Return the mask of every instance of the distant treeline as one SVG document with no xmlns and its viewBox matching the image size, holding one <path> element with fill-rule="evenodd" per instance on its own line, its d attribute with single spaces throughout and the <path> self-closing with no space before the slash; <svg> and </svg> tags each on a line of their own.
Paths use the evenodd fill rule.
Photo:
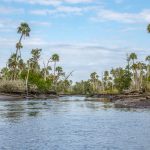
<svg viewBox="0 0 150 150">
<path fill-rule="evenodd" d="M 58 54 L 54 54 L 50 55 L 48 60 L 43 60 L 43 65 L 40 64 L 39 61 L 41 57 L 41 53 L 42 49 L 36 48 L 31 50 L 31 57 L 26 61 L 24 60 L 22 54 L 21 56 L 21 51 L 23 47 L 22 41 L 24 36 L 25 39 L 30 36 L 31 29 L 27 23 L 21 23 L 17 31 L 20 36 L 19 40 L 16 44 L 16 49 L 15 53 L 11 54 L 10 58 L 9 58 L 5 67 L 1 69 L 0 88 L 0 92 L 11 93 L 19 92 L 28 94 L 29 93 L 49 93 L 53 91 L 64 94 L 84 94 L 107 93 L 116 93 L 121 92 L 126 90 L 131 91 L 135 90 L 138 91 L 150 91 L 150 55 L 145 57 L 145 62 L 138 61 L 136 53 L 132 53 L 127 56 L 127 63 L 125 68 L 115 68 L 109 71 L 105 71 L 101 79 L 96 72 L 91 73 L 89 80 L 74 83 L 68 78 L 72 75 L 73 71 L 68 74 L 66 74 L 61 66 L 58 66 L 58 62 L 61 60 Z M 148 25 L 148 32 L 150 32 L 150 25 Z"/>
</svg>

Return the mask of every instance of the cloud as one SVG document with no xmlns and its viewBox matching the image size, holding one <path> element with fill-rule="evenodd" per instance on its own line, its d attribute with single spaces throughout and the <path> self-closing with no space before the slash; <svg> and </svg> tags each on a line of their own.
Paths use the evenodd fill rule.
<svg viewBox="0 0 150 150">
<path fill-rule="evenodd" d="M 34 26 L 40 26 L 44 27 L 48 26 L 48 27 L 52 25 L 52 23 L 51 22 L 43 21 L 29 21 L 29 25 L 30 24 Z"/>
<path fill-rule="evenodd" d="M 94 43 L 79 43 L 75 44 L 69 43 L 63 43 L 59 42 L 57 43 L 48 41 L 41 38 L 29 37 L 31 38 L 26 38 L 23 42 L 24 47 L 22 50 L 22 55 L 25 60 L 30 57 L 31 57 L 30 53 L 31 49 L 36 48 L 43 48 L 41 62 L 45 61 L 54 53 L 58 53 L 60 56 L 60 61 L 59 65 L 63 66 L 64 70 L 67 72 L 74 70 L 74 73 L 72 78 L 70 78 L 74 81 L 78 81 L 84 79 L 88 79 L 91 72 L 97 71 L 100 76 L 104 70 L 109 70 L 113 67 L 125 66 L 123 65 L 126 64 L 126 54 L 131 52 L 130 50 L 136 49 L 135 53 L 139 54 L 139 58 L 147 56 L 145 55 L 149 52 L 146 48 L 146 50 L 142 49 L 137 49 L 137 47 L 132 47 L 128 48 L 119 46 L 112 48 L 111 44 L 109 47 Z M 0 67 L 4 66 L 6 62 L 6 61 L 12 52 L 15 52 L 15 44 L 18 39 L 17 37 L 13 39 L 12 39 L 8 37 L 6 38 L 0 38 L 1 51 L 1 56 L 5 56 L 0 60 Z"/>
<path fill-rule="evenodd" d="M 83 3 L 94 2 L 96 0 L 64 0 L 65 2 L 72 3 Z"/>
<path fill-rule="evenodd" d="M 10 7 L 0 7 L 0 14 L 13 14 L 24 13 L 24 9 L 20 8 L 19 9 Z"/>
<path fill-rule="evenodd" d="M 61 1 L 59 0 L 2 0 L 5 2 L 12 2 L 23 3 L 32 4 L 45 5 L 51 5 L 56 6 L 61 4 Z"/>
<path fill-rule="evenodd" d="M 84 7 L 68 6 L 57 6 L 56 8 L 52 9 L 40 9 L 32 10 L 31 9 L 30 14 L 39 15 L 51 15 L 62 14 L 60 15 L 65 14 L 70 14 L 68 15 L 72 14 L 76 15 L 80 15 L 84 13 L 90 11 L 88 10 L 93 10 L 96 8 L 94 7 L 89 7 L 91 6 L 87 7 L 89 6 Z"/>
<path fill-rule="evenodd" d="M 39 5 L 48 5 L 57 6 L 62 4 L 63 2 L 75 4 L 80 3 L 87 3 L 95 1 L 96 0 L 2 0 L 5 2 L 12 2 L 25 3 L 32 4 L 36 5 L 34 4 Z"/>
<path fill-rule="evenodd" d="M 150 9 L 142 10 L 141 12 L 135 13 L 119 12 L 105 9 L 101 9 L 103 10 L 98 11 L 96 17 L 93 17 L 92 20 L 97 21 L 111 21 L 123 23 L 145 23 L 150 22 Z"/>
</svg>

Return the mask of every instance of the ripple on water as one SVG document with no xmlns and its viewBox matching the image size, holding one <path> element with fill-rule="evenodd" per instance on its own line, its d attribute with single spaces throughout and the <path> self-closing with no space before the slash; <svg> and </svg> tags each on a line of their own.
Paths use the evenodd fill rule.
<svg viewBox="0 0 150 150">
<path fill-rule="evenodd" d="M 42 150 L 40 149 L 49 150 L 90 150 L 131 150 L 149 150 L 150 144 L 150 131 L 149 133 L 150 125 L 150 110 L 126 109 L 114 109 L 111 103 L 105 103 L 97 101 L 85 101 L 85 97 L 62 97 L 56 100 L 34 100 L 24 101 L 26 100 L 18 101 L 0 101 L 0 149 L 13 150 L 22 150 L 31 149 Z"/>
</svg>

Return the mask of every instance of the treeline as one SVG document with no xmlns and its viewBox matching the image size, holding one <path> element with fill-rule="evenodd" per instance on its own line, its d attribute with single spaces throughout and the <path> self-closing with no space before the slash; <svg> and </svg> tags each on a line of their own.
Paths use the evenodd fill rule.
<svg viewBox="0 0 150 150">
<path fill-rule="evenodd" d="M 54 54 L 50 55 L 48 60 L 44 60 L 42 65 L 41 62 L 41 53 L 42 49 L 36 48 L 31 50 L 31 54 L 30 58 L 26 61 L 22 58 L 21 51 L 23 47 L 22 40 L 30 36 L 31 29 L 27 23 L 22 23 L 18 28 L 17 33 L 21 35 L 16 45 L 16 50 L 10 57 L 7 62 L 6 67 L 1 69 L 0 82 L 0 92 L 9 93 L 26 93 L 27 95 L 30 93 L 50 93 L 73 94 L 86 94 L 109 93 L 119 93 L 125 91 L 140 91 L 145 92 L 150 91 L 150 55 L 146 57 L 144 62 L 138 61 L 137 55 L 134 53 L 128 54 L 127 59 L 126 68 L 119 67 L 121 68 L 114 68 L 109 71 L 105 71 L 101 79 L 96 72 L 91 73 L 89 80 L 73 83 L 69 78 L 73 73 L 66 74 L 61 66 L 58 66 L 58 62 L 61 60 L 58 54 Z M 147 29 L 150 33 L 150 24 Z"/>
<path fill-rule="evenodd" d="M 132 91 L 139 91 L 143 92 L 150 91 L 150 56 L 147 56 L 145 59 L 145 63 L 138 61 L 137 56 L 135 53 L 131 53 L 128 57 L 127 55 L 127 64 L 125 68 L 120 68 L 122 67 L 116 68 L 115 68 L 109 71 L 105 71 L 101 79 L 99 77 L 97 73 L 95 72 L 94 72 L 90 75 L 90 79 L 86 81 L 76 82 L 76 83 L 73 87 L 73 91 L 77 94 L 88 94 L 107 93 L 119 93 L 125 91 L 131 92 Z"/>
<path fill-rule="evenodd" d="M 21 35 L 20 36 L 19 40 L 16 44 L 16 49 L 15 53 L 11 54 L 11 55 L 7 62 L 6 67 L 2 68 L 1 71 L 0 91 L 2 92 L 17 93 L 39 93 L 48 93 L 52 91 L 62 92 L 63 93 L 67 92 L 68 88 L 72 83 L 72 81 L 68 80 L 68 79 L 71 74 L 67 75 L 64 72 L 62 67 L 57 65 L 57 64 L 60 60 L 59 55 L 57 54 L 52 54 L 46 62 L 44 59 L 42 67 L 39 62 L 39 61 L 41 57 L 41 53 L 42 49 L 36 48 L 31 50 L 31 58 L 30 58 L 26 61 L 25 62 L 21 54 L 21 49 L 22 51 L 23 46 L 22 42 L 23 38 L 31 36 L 30 35 L 31 29 L 27 23 L 21 23 L 21 24 L 18 28 L 18 29 L 17 33 Z"/>
</svg>

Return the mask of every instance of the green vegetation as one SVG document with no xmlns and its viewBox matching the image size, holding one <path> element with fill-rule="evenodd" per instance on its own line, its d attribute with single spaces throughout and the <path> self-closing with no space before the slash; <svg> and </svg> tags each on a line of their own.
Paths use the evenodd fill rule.
<svg viewBox="0 0 150 150">
<path fill-rule="evenodd" d="M 48 58 L 50 59 L 45 62 L 43 60 L 43 67 L 39 62 L 41 59 L 41 53 L 42 49 L 36 48 L 31 50 L 31 58 L 29 58 L 26 62 L 22 59 L 21 50 L 23 47 L 22 41 L 23 37 L 29 37 L 31 29 L 27 23 L 21 23 L 21 24 L 18 28 L 18 33 L 21 34 L 20 38 L 16 45 L 16 52 L 12 54 L 11 55 L 7 62 L 7 63 L 6 67 L 2 68 L 1 71 L 1 75 L 0 90 L 1 92 L 10 93 L 27 93 L 28 96 L 28 93 L 48 93 L 52 91 L 66 92 L 67 91 L 66 87 L 68 87 L 67 82 L 70 86 L 70 81 L 68 81 L 62 67 L 57 65 L 57 63 L 60 59 L 58 54 L 54 54 Z"/>
<path fill-rule="evenodd" d="M 6 67 L 2 68 L 1 71 L 0 92 L 9 93 L 26 93 L 27 95 L 30 93 L 44 93 L 49 94 L 47 93 L 55 92 L 63 94 L 84 94 L 89 95 L 101 93 L 119 93 L 125 91 L 150 91 L 150 56 L 145 57 L 145 62 L 138 62 L 138 57 L 134 52 L 127 56 L 127 62 L 126 67 L 122 68 L 123 67 L 114 68 L 109 71 L 104 72 L 101 78 L 99 76 L 96 72 L 91 73 L 89 80 L 74 83 L 68 78 L 72 75 L 72 71 L 67 76 L 62 67 L 57 65 L 60 60 L 59 54 L 54 54 L 50 55 L 47 61 L 43 61 L 43 65 L 41 65 L 41 53 L 42 49 L 36 48 L 31 50 L 31 57 L 26 61 L 22 58 L 21 51 L 23 47 L 22 41 L 23 37 L 29 37 L 31 30 L 27 23 L 22 23 L 18 28 L 18 34 L 20 34 L 19 40 L 16 44 L 16 52 L 11 55 L 7 62 Z M 147 29 L 150 34 L 150 25 L 148 25 Z"/>
<path fill-rule="evenodd" d="M 143 92 L 146 91 L 150 91 L 150 56 L 147 56 L 145 60 L 148 62 L 147 64 L 142 62 L 136 61 L 134 60 L 137 60 L 137 56 L 135 53 L 131 53 L 128 57 L 127 55 L 127 64 L 125 68 L 121 68 L 121 67 L 113 69 L 109 71 L 105 71 L 102 77 L 102 79 L 99 79 L 99 77 L 96 72 L 92 73 L 89 80 L 85 81 L 78 82 L 74 85 L 73 90 L 76 94 L 83 93 L 81 94 L 86 94 L 105 93 L 119 93 L 127 90 L 128 91 L 139 91 Z"/>
</svg>

